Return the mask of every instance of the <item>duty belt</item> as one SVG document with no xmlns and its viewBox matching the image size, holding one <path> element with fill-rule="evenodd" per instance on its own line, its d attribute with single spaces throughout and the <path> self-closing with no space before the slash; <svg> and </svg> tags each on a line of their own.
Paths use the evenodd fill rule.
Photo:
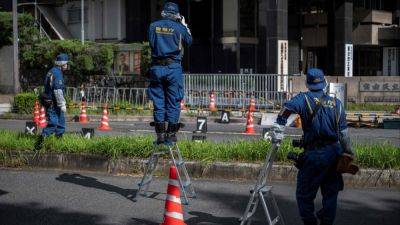
<svg viewBox="0 0 400 225">
<path fill-rule="evenodd" d="M 152 65 L 156 65 L 167 66 L 175 62 L 172 58 L 156 58 L 152 60 Z"/>
</svg>

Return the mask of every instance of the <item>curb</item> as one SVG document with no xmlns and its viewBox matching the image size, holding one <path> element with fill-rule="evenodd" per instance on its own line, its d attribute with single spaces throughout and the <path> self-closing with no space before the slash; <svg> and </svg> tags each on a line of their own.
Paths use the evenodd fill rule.
<svg viewBox="0 0 400 225">
<path fill-rule="evenodd" d="M 18 162 L 14 165 L 10 165 L 4 161 L 0 161 L 3 165 L 10 167 L 21 167 L 72 170 L 78 170 L 100 172 L 115 174 L 142 174 L 146 160 L 137 158 L 127 158 L 111 159 L 108 157 L 96 155 L 65 153 L 60 154 L 56 153 L 51 153 L 39 154 L 35 156 L 33 152 L 20 152 L 12 151 L 7 153 L 13 163 Z M 209 163 L 190 161 L 185 163 L 191 177 L 196 178 L 235 180 L 256 180 L 261 164 L 251 163 L 233 163 L 217 162 Z M 361 169 L 359 173 L 354 176 L 347 174 L 344 175 L 344 181 L 347 186 L 359 188 L 391 188 L 400 189 L 400 170 L 389 170 Z M 294 166 L 284 165 L 274 165 L 269 178 L 273 181 L 295 183 L 297 174 L 297 170 Z M 169 169 L 169 160 L 161 159 L 159 162 L 155 175 L 167 177 Z M 19 162 L 14 159 L 21 159 Z"/>
</svg>

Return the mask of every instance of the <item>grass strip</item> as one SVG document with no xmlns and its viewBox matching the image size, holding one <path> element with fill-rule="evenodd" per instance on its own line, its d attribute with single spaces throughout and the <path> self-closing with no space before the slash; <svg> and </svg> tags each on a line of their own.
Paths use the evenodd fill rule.
<svg viewBox="0 0 400 225">
<path fill-rule="evenodd" d="M 77 134 L 66 134 L 62 139 L 58 139 L 51 137 L 46 139 L 43 152 L 72 153 L 80 153 L 99 154 L 113 158 L 124 157 L 136 157 L 145 158 L 150 156 L 152 149 L 152 143 L 154 139 L 151 135 L 143 136 L 111 136 L 95 137 L 91 139 L 86 139 Z M 258 162 L 263 161 L 265 156 L 269 149 L 270 143 L 262 139 L 253 141 L 243 140 L 238 140 L 226 143 L 217 143 L 209 141 L 202 143 L 198 143 L 187 140 L 180 141 L 179 144 L 182 154 L 185 159 L 206 162 L 222 161 L 227 162 Z M 400 147 L 388 143 L 370 144 L 356 144 L 353 146 L 357 154 L 357 164 L 365 168 L 394 169 L 400 169 Z M 5 130 L 0 130 L 0 157 L 5 155 L 5 151 L 13 150 L 20 151 L 33 151 L 33 147 L 35 142 L 35 136 L 26 135 Z M 277 156 L 277 161 L 288 163 L 286 156 L 289 151 L 293 150 L 290 139 L 285 139 L 281 145 L 280 149 Z M 296 147 L 295 151 L 302 151 Z"/>
</svg>

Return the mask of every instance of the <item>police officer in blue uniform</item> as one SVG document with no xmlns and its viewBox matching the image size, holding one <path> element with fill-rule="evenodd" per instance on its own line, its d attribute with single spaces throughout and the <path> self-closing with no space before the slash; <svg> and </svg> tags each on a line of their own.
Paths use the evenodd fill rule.
<svg viewBox="0 0 400 225">
<path fill-rule="evenodd" d="M 307 74 L 306 82 L 309 92 L 301 93 L 285 103 L 272 130 L 278 133 L 283 131 L 283 127 L 286 123 L 289 116 L 293 113 L 300 114 L 304 134 L 303 139 L 304 155 L 303 153 L 298 168 L 296 197 L 301 218 L 305 225 L 317 225 L 319 220 L 321 225 L 332 225 L 334 221 L 337 207 L 337 199 L 339 191 L 343 190 L 343 181 L 341 173 L 337 172 L 336 167 L 339 156 L 344 152 L 354 155 L 351 147 L 347 128 L 345 111 L 340 100 L 327 95 L 324 90 L 327 84 L 323 72 L 319 69 L 310 69 Z M 315 214 L 314 209 L 314 200 L 320 187 L 323 199 L 322 202 L 322 209 Z"/>
<path fill-rule="evenodd" d="M 49 71 L 46 75 L 44 83 L 44 92 L 42 96 L 42 102 L 47 102 L 46 109 L 46 115 L 48 119 L 48 123 L 46 127 L 42 130 L 42 133 L 37 142 L 34 149 L 41 149 L 43 142 L 44 137 L 49 136 L 53 134 L 58 138 L 62 137 L 65 131 L 65 119 L 64 114 L 66 111 L 66 101 L 64 97 L 65 87 L 64 85 L 63 72 L 68 69 L 68 63 L 69 59 L 67 54 L 59 54 L 56 59 L 55 64 Z"/>
<path fill-rule="evenodd" d="M 183 55 L 183 45 L 189 46 L 192 41 L 191 34 L 184 17 L 180 15 L 178 5 L 173 2 L 166 2 L 161 13 L 163 19 L 154 22 L 149 26 L 148 36 L 151 49 L 152 63 L 150 70 L 150 84 L 148 88 L 148 96 L 153 102 L 154 106 L 154 110 L 153 114 L 154 118 L 158 144 L 176 142 L 176 133 L 180 127 L 179 123 L 180 111 L 180 101 L 184 98 L 183 81 L 183 77 L 181 63 Z M 165 122 L 168 122 L 168 129 L 165 128 Z"/>
</svg>

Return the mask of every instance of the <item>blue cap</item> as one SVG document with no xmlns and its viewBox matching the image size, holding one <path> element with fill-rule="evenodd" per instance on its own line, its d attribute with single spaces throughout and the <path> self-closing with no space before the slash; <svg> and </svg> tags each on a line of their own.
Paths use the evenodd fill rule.
<svg viewBox="0 0 400 225">
<path fill-rule="evenodd" d="M 312 68 L 308 70 L 307 75 L 307 86 L 309 90 L 321 90 L 325 88 L 327 84 L 325 78 L 324 79 L 324 74 L 322 70 L 316 68 Z"/>
<path fill-rule="evenodd" d="M 179 14 L 179 8 L 177 4 L 172 2 L 167 2 L 164 4 L 163 11 L 166 13 L 175 14 Z"/>
<path fill-rule="evenodd" d="M 68 63 L 69 59 L 68 55 L 63 53 L 58 55 L 57 55 L 56 59 L 55 64 L 59 66 L 62 66 Z"/>
</svg>

